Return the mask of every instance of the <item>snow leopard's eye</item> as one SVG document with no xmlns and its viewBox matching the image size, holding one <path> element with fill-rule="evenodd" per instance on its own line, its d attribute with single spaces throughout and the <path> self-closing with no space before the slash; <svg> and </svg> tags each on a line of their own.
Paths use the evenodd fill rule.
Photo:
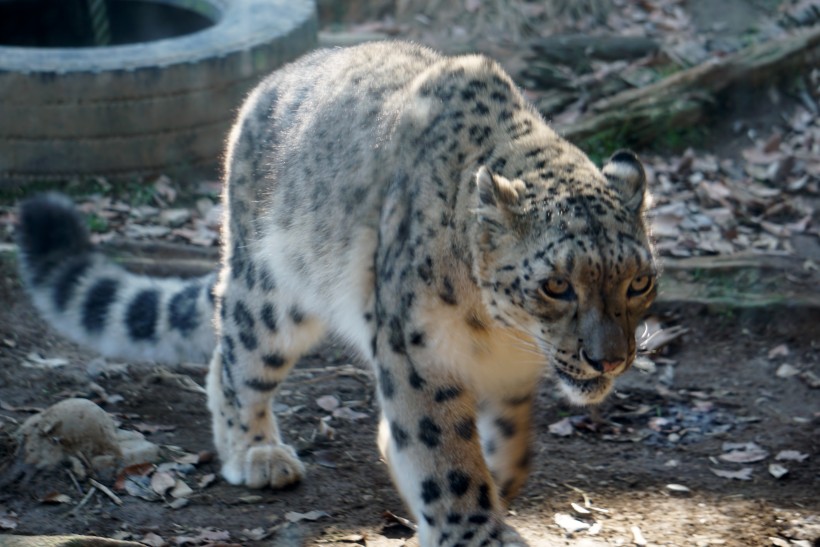
<svg viewBox="0 0 820 547">
<path fill-rule="evenodd" d="M 638 275 L 631 282 L 627 293 L 629 297 L 635 297 L 643 295 L 649 292 L 652 288 L 654 284 L 654 277 L 649 275 Z"/>
<path fill-rule="evenodd" d="M 540 289 L 540 291 L 544 297 L 551 299 L 572 300 L 575 296 L 575 294 L 571 284 L 566 279 L 555 277 L 551 277 L 542 282 Z"/>
</svg>

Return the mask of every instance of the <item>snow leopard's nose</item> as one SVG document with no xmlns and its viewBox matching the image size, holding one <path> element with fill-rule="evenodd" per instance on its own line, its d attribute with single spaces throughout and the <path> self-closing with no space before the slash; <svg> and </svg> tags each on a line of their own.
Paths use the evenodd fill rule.
<svg viewBox="0 0 820 547">
<path fill-rule="evenodd" d="M 587 352 L 582 349 L 581 354 L 585 362 L 598 372 L 605 373 L 609 373 L 615 371 L 625 363 L 626 359 L 617 357 L 608 359 L 592 359 Z"/>
</svg>

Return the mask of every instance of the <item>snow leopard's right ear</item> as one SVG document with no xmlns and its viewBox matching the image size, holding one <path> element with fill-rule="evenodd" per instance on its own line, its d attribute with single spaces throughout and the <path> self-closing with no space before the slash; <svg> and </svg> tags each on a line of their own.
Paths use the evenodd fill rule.
<svg viewBox="0 0 820 547">
<path fill-rule="evenodd" d="M 646 199 L 647 183 L 645 171 L 639 158 L 633 152 L 626 150 L 621 150 L 614 153 L 601 170 L 609 183 L 622 197 L 623 202 L 626 208 L 635 213 L 641 212 Z"/>
<path fill-rule="evenodd" d="M 488 167 L 482 165 L 476 175 L 476 185 L 478 190 L 479 204 L 481 208 L 502 206 L 508 208 L 518 205 L 525 189 L 523 182 L 519 180 L 512 181 L 500 175 L 492 173 Z"/>
</svg>

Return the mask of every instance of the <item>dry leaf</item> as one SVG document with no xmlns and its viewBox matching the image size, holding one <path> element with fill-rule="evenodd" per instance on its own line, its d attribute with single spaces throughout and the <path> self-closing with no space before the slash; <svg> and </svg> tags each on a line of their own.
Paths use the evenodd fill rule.
<svg viewBox="0 0 820 547">
<path fill-rule="evenodd" d="M 177 536 L 171 539 L 177 546 L 194 545 L 198 545 L 222 542 L 226 541 L 230 539 L 230 533 L 227 531 L 205 529 L 201 531 L 199 535 L 195 536 Z"/>
<path fill-rule="evenodd" d="M 770 360 L 779 357 L 787 356 L 789 353 L 788 345 L 784 344 L 779 344 L 770 350 L 767 355 Z"/>
<path fill-rule="evenodd" d="M 570 419 L 568 417 L 551 424 L 548 427 L 548 431 L 552 434 L 561 437 L 565 437 L 573 435 L 574 431 L 574 427 Z"/>
<path fill-rule="evenodd" d="M 4 514 L 0 514 L 0 529 L 9 530 L 13 530 L 18 526 L 19 519 L 16 513 L 12 512 L 8 512 Z"/>
<path fill-rule="evenodd" d="M 788 473 L 788 469 L 782 465 L 775 463 L 773 463 L 768 466 L 768 470 L 771 475 L 777 479 L 780 479 Z"/>
<path fill-rule="evenodd" d="M 147 463 L 140 463 L 138 464 L 130 465 L 124 468 L 120 472 L 114 485 L 114 489 L 118 491 L 125 491 L 125 481 L 130 476 L 146 476 L 151 474 L 156 468 L 155 464 Z"/>
<path fill-rule="evenodd" d="M 666 485 L 667 490 L 673 494 L 680 496 L 684 496 L 690 494 L 691 490 L 687 487 L 680 484 L 671 483 Z"/>
<path fill-rule="evenodd" d="M 284 518 L 288 521 L 293 523 L 305 520 L 311 521 L 315 521 L 321 518 L 329 516 L 329 514 L 323 511 L 314 510 L 306 513 L 295 512 L 291 512 L 285 513 Z"/>
<path fill-rule="evenodd" d="M 129 495 L 149 501 L 155 501 L 160 499 L 160 495 L 154 491 L 151 485 L 151 481 L 148 477 L 131 475 L 125 478 L 124 485 L 124 489 Z"/>
<path fill-rule="evenodd" d="M 162 537 L 154 533 L 148 533 L 143 536 L 139 541 L 151 547 L 163 547 L 167 545 Z"/>
<path fill-rule="evenodd" d="M 260 541 L 265 539 L 269 537 L 276 532 L 276 527 L 266 530 L 262 527 L 258 527 L 253 529 L 243 529 L 240 533 L 249 540 L 254 541 Z"/>
<path fill-rule="evenodd" d="M 174 498 L 185 498 L 191 495 L 193 491 L 183 480 L 177 479 L 173 488 L 170 492 L 170 495 Z"/>
<path fill-rule="evenodd" d="M 65 494 L 60 493 L 56 492 L 51 492 L 43 497 L 40 501 L 45 504 L 57 504 L 72 503 L 73 501 L 71 497 Z"/>
<path fill-rule="evenodd" d="M 216 479 L 216 475 L 212 473 L 203 476 L 198 482 L 198 486 L 200 489 L 204 489 L 213 483 Z"/>
<path fill-rule="evenodd" d="M 729 452 L 720 455 L 718 459 L 734 463 L 750 463 L 760 461 L 768 457 L 768 452 L 755 443 L 724 443 L 723 448 Z"/>
<path fill-rule="evenodd" d="M 150 434 L 155 433 L 159 431 L 173 431 L 178 427 L 174 425 L 167 425 L 149 424 L 137 422 L 132 424 L 133 428 L 141 433 L 146 434 Z"/>
<path fill-rule="evenodd" d="M 798 375 L 801 371 L 792 365 L 788 364 L 783 364 L 778 367 L 776 372 L 776 376 L 780 378 L 787 378 Z"/>
<path fill-rule="evenodd" d="M 751 477 L 753 469 L 749 467 L 734 471 L 730 471 L 711 468 L 710 469 L 714 474 L 720 477 L 724 478 L 740 480 L 751 480 Z"/>
<path fill-rule="evenodd" d="M 810 371 L 806 371 L 802 373 L 801 372 L 800 377 L 810 388 L 815 389 L 820 388 L 820 378 L 814 372 Z"/>
<path fill-rule="evenodd" d="M 30 368 L 50 369 L 62 367 L 70 362 L 64 358 L 45 358 L 31 351 L 26 357 L 26 360 L 21 363 L 23 367 Z"/>
<path fill-rule="evenodd" d="M 638 526 L 632 526 L 631 531 L 633 535 L 633 543 L 639 546 L 643 546 L 647 545 L 647 542 Z"/>
<path fill-rule="evenodd" d="M 337 418 L 347 419 L 353 421 L 368 417 L 366 413 L 357 412 L 348 407 L 342 407 L 334 410 L 332 415 Z"/>
<path fill-rule="evenodd" d="M 340 405 L 339 399 L 332 395 L 326 395 L 319 397 L 316 401 L 317 405 L 321 408 L 326 411 L 331 412 L 338 408 Z"/>
<path fill-rule="evenodd" d="M 807 459 L 810 456 L 795 450 L 782 450 L 775 456 L 775 460 L 782 461 L 796 461 L 801 462 Z"/>
<path fill-rule="evenodd" d="M 174 487 L 176 480 L 169 472 L 156 471 L 151 478 L 151 487 L 155 492 L 161 496 L 164 496 L 170 489 Z"/>
<path fill-rule="evenodd" d="M 589 530 L 590 524 L 576 519 L 570 515 L 565 513 L 556 513 L 554 517 L 554 522 L 565 531 L 571 534 L 583 530 Z"/>
</svg>

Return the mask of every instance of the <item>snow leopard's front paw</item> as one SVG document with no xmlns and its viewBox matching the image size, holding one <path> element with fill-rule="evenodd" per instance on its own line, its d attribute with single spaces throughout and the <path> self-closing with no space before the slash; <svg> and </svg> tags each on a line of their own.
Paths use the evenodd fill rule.
<svg viewBox="0 0 820 547">
<path fill-rule="evenodd" d="M 466 522 L 462 521 L 457 525 L 458 514 L 452 512 L 439 519 L 447 523 L 443 527 L 425 526 L 429 521 L 422 524 L 419 534 L 419 543 L 424 546 L 431 545 L 454 547 L 458 546 L 465 547 L 527 547 L 528 543 L 509 525 L 494 519 L 484 522 L 480 514 L 472 515 Z M 437 522 L 434 517 L 432 522 Z"/>
<path fill-rule="evenodd" d="M 251 488 L 261 488 L 268 486 L 277 489 L 283 488 L 301 481 L 305 474 L 305 468 L 292 447 L 288 445 L 263 445 L 250 447 L 243 455 L 237 453 L 223 465 L 222 474 L 225 479 L 232 484 L 243 484 Z"/>
</svg>

